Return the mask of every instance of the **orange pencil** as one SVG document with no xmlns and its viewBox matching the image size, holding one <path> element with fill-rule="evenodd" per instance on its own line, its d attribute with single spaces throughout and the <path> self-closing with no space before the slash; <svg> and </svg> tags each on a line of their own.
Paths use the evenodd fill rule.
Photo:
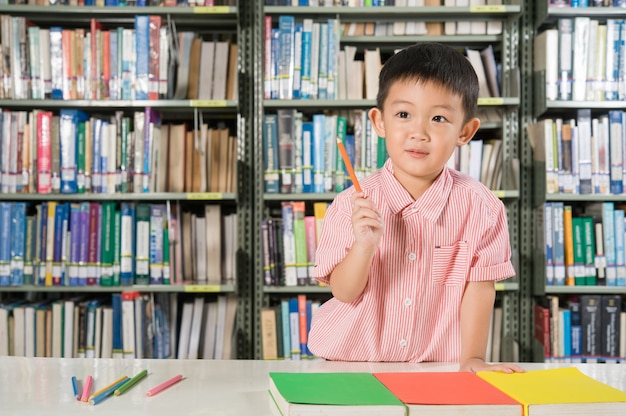
<svg viewBox="0 0 626 416">
<path fill-rule="evenodd" d="M 343 159 L 345 165 L 348 171 L 350 177 L 357 192 L 362 192 L 362 190 L 359 183 L 348 155 L 344 146 L 340 138 L 336 137 L 337 145 L 339 149 Z"/>
</svg>

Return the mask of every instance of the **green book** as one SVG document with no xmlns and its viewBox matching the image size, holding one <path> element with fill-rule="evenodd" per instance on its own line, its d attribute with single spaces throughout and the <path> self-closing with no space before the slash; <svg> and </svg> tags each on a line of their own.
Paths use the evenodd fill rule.
<svg viewBox="0 0 626 416">
<path fill-rule="evenodd" d="M 110 201 L 106 201 L 102 203 L 102 215 L 101 219 L 102 223 L 101 244 L 101 278 L 100 282 L 101 286 L 113 286 L 113 261 L 114 239 L 114 220 L 115 203 Z"/>
<path fill-rule="evenodd" d="M 573 235 L 574 275 L 575 285 L 578 286 L 585 285 L 585 253 L 583 227 L 583 217 L 574 217 L 572 220 Z"/>
<path fill-rule="evenodd" d="M 339 373 L 302 373 L 270 372 L 270 406 L 274 406 L 282 416 L 301 414 L 322 414 L 326 415 L 357 414 L 361 416 L 376 416 L 395 415 L 404 416 L 408 413 L 405 405 L 379 381 L 370 373 L 355 372 Z"/>
</svg>

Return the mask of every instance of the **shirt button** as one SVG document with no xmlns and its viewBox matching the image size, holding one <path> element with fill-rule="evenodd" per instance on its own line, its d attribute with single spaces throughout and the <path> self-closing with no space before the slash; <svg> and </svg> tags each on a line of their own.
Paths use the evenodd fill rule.
<svg viewBox="0 0 626 416">
<path fill-rule="evenodd" d="M 410 298 L 406 298 L 404 302 L 406 304 L 404 305 L 408 307 L 412 305 L 412 300 Z"/>
<path fill-rule="evenodd" d="M 404 348 L 405 346 L 406 348 L 407 341 L 403 339 L 403 341 L 402 339 L 399 343 L 400 346 Z"/>
<path fill-rule="evenodd" d="M 411 261 L 415 261 L 417 256 L 416 255 L 415 253 L 410 253 L 408 256 L 409 260 Z"/>
<path fill-rule="evenodd" d="M 411 210 L 413 212 L 417 212 L 418 211 L 417 207 L 412 207 Z"/>
</svg>

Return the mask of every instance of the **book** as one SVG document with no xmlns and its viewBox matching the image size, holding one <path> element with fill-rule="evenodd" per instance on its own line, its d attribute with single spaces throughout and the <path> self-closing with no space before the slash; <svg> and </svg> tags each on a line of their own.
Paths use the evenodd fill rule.
<svg viewBox="0 0 626 416">
<path fill-rule="evenodd" d="M 477 372 L 478 376 L 487 381 L 523 404 L 525 409 L 524 416 L 530 416 L 549 415 L 553 416 L 590 415 L 622 415 L 626 413 L 626 393 L 596 380 L 586 375 L 575 367 L 535 370 L 519 373 L 510 374 L 495 372 Z"/>
<path fill-rule="evenodd" d="M 406 415 L 405 405 L 387 389 L 373 374 L 364 372 L 344 373 L 335 372 L 327 373 L 303 373 L 269 372 L 269 383 L 270 405 L 274 414 L 284 416 L 293 415 L 320 414 L 329 415 L 356 414 L 364 416 Z"/>
<path fill-rule="evenodd" d="M 490 415 L 499 416 L 512 415 L 522 415 L 523 405 L 472 372 L 390 372 L 388 373 L 373 373 L 375 377 L 408 407 L 409 414 L 424 415 L 476 415 L 485 416 Z"/>
</svg>

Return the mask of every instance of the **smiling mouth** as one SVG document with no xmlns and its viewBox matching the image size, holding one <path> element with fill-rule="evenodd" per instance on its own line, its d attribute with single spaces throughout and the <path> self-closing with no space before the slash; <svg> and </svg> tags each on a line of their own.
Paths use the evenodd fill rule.
<svg viewBox="0 0 626 416">
<path fill-rule="evenodd" d="M 406 152 L 413 156 L 419 157 L 423 157 L 428 155 L 428 153 L 420 150 L 407 150 Z"/>
</svg>

